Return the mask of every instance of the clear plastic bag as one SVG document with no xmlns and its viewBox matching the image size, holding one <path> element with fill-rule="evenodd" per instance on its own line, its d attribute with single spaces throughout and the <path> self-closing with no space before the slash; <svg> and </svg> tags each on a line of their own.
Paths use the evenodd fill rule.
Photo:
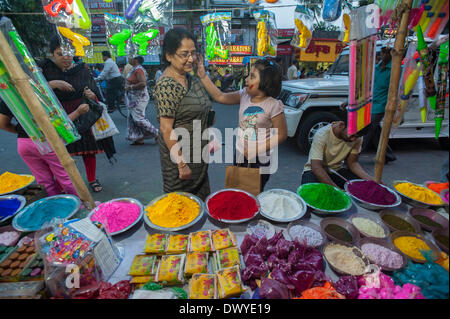
<svg viewBox="0 0 450 319">
<path fill-rule="evenodd" d="M 275 57 L 277 54 L 277 46 L 278 30 L 276 24 L 275 15 L 273 12 L 266 10 L 262 10 L 260 11 L 254 12 L 253 16 L 257 22 L 257 41 L 256 45 L 257 49 L 257 56 L 270 56 Z"/>
<path fill-rule="evenodd" d="M 3 18 L 0 23 L 0 30 L 4 35 L 23 69 L 25 73 L 29 76 L 31 87 L 41 103 L 51 122 L 60 136 L 66 145 L 79 140 L 81 138 L 74 124 L 70 119 L 43 75 L 29 51 L 11 22 L 8 18 Z M 37 145 L 40 151 L 44 154 L 51 151 L 42 132 L 35 122 L 31 113 L 13 85 L 4 67 L 0 66 L 0 77 L 7 85 L 7 89 L 0 90 L 0 94 L 17 119 L 29 136 Z"/>
<path fill-rule="evenodd" d="M 155 55 L 160 55 L 160 33 L 158 25 L 151 23 L 145 22 L 143 23 L 133 23 L 133 33 L 130 40 L 131 43 L 130 48 L 130 52 L 133 56 L 140 55 L 138 56 Z"/>
<path fill-rule="evenodd" d="M 342 11 L 342 0 L 325 0 L 323 4 L 322 17 L 324 21 L 332 22 L 337 20 L 341 15 Z"/>
<path fill-rule="evenodd" d="M 125 18 L 107 13 L 105 13 L 104 17 L 106 28 L 107 43 L 112 56 L 126 56 L 130 51 L 131 47 L 131 43 L 130 39 L 132 34 L 132 30 L 130 26 L 126 22 Z"/>
<path fill-rule="evenodd" d="M 166 26 L 170 28 L 172 27 L 173 15 L 173 0 L 124 0 L 125 18 L 139 24 L 146 23 L 155 25 L 160 26 Z"/>
<path fill-rule="evenodd" d="M 203 33 L 205 37 L 206 59 L 209 61 L 219 58 L 225 60 L 227 60 L 229 56 L 229 51 L 227 48 L 227 46 L 231 45 L 231 12 L 224 12 L 220 13 L 214 13 L 205 15 L 200 17 L 203 27 Z"/>
<path fill-rule="evenodd" d="M 351 11 L 350 16 L 351 24 L 351 28 L 349 38 L 350 41 L 355 40 L 359 40 L 367 37 L 373 35 L 377 34 L 380 26 L 380 19 L 379 8 L 376 4 L 372 4 L 366 6 L 360 7 Z"/>
<path fill-rule="evenodd" d="M 302 5 L 298 5 L 295 10 L 294 17 L 295 26 L 296 26 L 294 34 L 290 44 L 295 47 L 305 50 L 307 49 L 312 38 L 312 34 L 314 22 L 314 12 L 308 8 Z"/>
</svg>

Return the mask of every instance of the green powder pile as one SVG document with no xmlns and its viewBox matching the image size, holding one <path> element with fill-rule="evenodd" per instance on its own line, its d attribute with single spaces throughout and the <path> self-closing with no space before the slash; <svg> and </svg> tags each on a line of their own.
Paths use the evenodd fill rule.
<svg viewBox="0 0 450 319">
<path fill-rule="evenodd" d="M 349 199 L 344 192 L 338 191 L 329 185 L 320 183 L 321 184 L 307 184 L 303 185 L 299 191 L 297 192 L 300 197 L 302 197 L 305 202 L 314 207 L 323 210 L 340 210 L 346 208 L 349 202 Z"/>
</svg>

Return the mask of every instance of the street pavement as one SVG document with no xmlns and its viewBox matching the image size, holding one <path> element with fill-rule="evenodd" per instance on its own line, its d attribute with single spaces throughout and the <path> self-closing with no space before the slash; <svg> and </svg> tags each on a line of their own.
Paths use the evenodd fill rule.
<svg viewBox="0 0 450 319">
<path fill-rule="evenodd" d="M 160 166 L 159 149 L 153 140 L 146 141 L 145 145 L 139 146 L 133 146 L 125 139 L 126 133 L 127 120 L 117 111 L 110 115 L 121 133 L 114 137 L 117 152 L 116 156 L 117 162 L 111 165 L 104 154 L 97 155 L 97 177 L 103 186 L 103 192 L 93 193 L 94 200 L 103 202 L 114 198 L 125 197 L 130 197 L 138 199 L 145 205 L 156 197 L 162 194 L 162 180 Z M 404 139 L 389 142 L 398 159 L 385 165 L 383 173 L 383 182 L 390 187 L 394 180 L 406 180 L 418 183 L 422 183 L 428 180 L 439 180 L 441 167 L 444 162 L 448 157 L 448 151 L 443 151 L 435 139 Z M 307 160 L 307 154 L 301 153 L 297 147 L 294 139 L 288 139 L 279 148 L 279 165 L 278 170 L 269 180 L 266 189 L 279 188 L 295 191 L 299 185 L 301 172 Z M 17 152 L 16 136 L 4 131 L 0 131 L 0 174 L 6 171 L 17 173 L 31 173 Z M 238 124 L 238 105 L 230 106 L 218 104 L 214 104 L 217 120 L 215 126 L 221 130 L 224 136 L 225 128 L 235 128 Z M 212 192 L 224 188 L 226 163 L 220 164 L 210 164 L 209 171 L 210 183 Z M 360 155 L 360 163 L 371 175 L 374 171 L 374 160 L 376 149 Z M 153 124 L 157 126 L 156 113 L 152 102 L 147 109 L 147 116 Z M 75 161 L 82 176 L 86 180 L 86 174 L 81 158 L 76 156 Z"/>
</svg>

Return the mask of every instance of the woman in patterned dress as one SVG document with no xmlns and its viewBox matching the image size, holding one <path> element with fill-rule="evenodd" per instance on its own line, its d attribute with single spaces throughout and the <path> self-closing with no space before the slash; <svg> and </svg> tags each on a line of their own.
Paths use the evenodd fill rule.
<svg viewBox="0 0 450 319">
<path fill-rule="evenodd" d="M 164 192 L 184 191 L 195 195 L 204 200 L 210 193 L 210 187 L 208 173 L 208 165 L 202 157 L 202 151 L 209 141 L 201 139 L 201 133 L 211 125 L 208 120 L 212 105 L 205 89 L 197 77 L 190 75 L 197 60 L 196 41 L 192 34 L 183 29 L 176 28 L 169 31 L 164 38 L 162 60 L 167 66 L 155 86 L 154 92 L 155 104 L 157 111 L 158 120 L 160 124 L 159 139 L 161 166 Z M 171 139 L 176 129 L 183 129 L 189 133 L 188 141 L 176 137 Z M 189 142 L 189 150 L 182 146 Z"/>
</svg>

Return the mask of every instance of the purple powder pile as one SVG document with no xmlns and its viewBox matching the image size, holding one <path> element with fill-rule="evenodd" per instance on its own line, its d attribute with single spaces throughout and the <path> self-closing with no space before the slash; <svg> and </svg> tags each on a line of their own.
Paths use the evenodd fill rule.
<svg viewBox="0 0 450 319">
<path fill-rule="evenodd" d="M 348 191 L 354 196 L 359 199 L 373 204 L 380 205 L 391 205 L 395 203 L 396 199 L 395 195 L 377 183 L 373 181 L 357 181 L 348 184 Z"/>
</svg>

